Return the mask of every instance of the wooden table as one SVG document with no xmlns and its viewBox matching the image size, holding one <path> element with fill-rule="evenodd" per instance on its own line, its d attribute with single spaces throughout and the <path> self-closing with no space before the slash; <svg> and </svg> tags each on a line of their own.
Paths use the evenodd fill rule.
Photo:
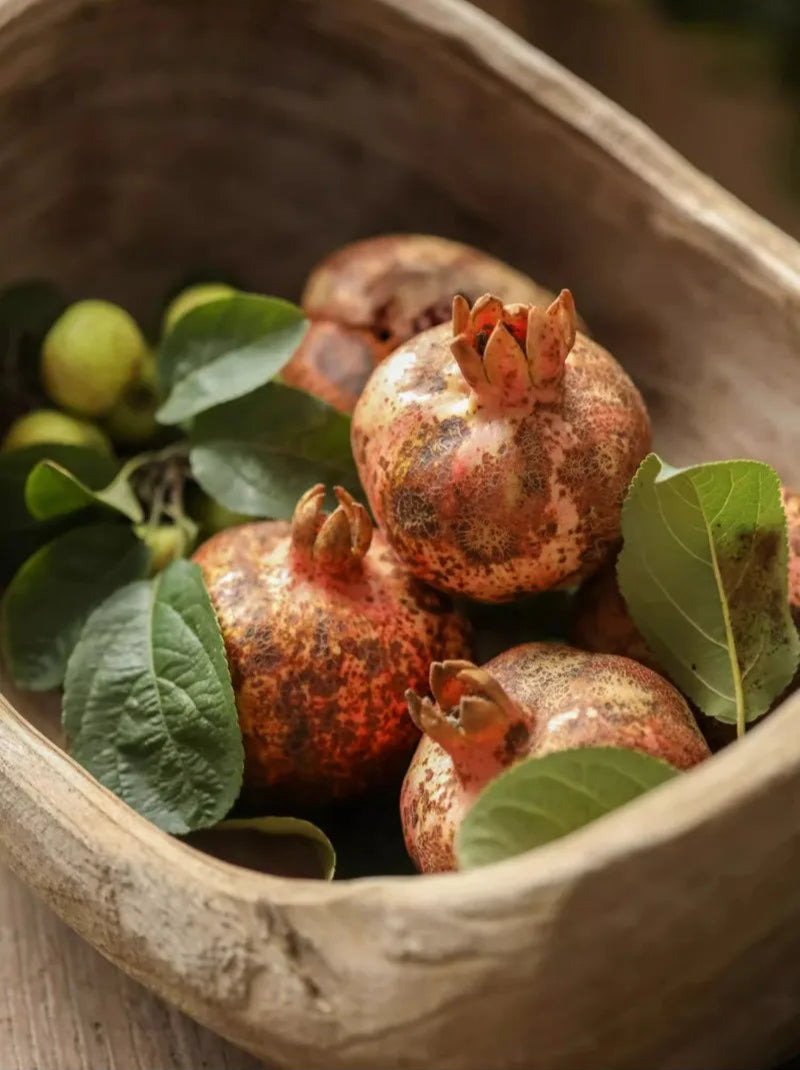
<svg viewBox="0 0 800 1070">
<path fill-rule="evenodd" d="M 154 996 L 121 973 L 68 928 L 1 864 L 0 869 L 0 1067 L 4 1070 L 230 1070 L 263 1070 L 264 1064 L 221 1040 Z"/>
</svg>

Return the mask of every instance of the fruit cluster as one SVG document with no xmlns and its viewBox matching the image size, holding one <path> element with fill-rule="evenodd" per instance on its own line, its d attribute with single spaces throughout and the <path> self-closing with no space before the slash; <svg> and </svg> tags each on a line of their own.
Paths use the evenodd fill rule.
<svg viewBox="0 0 800 1070">
<path fill-rule="evenodd" d="M 630 782 L 654 785 L 710 756 L 706 712 L 743 730 L 783 692 L 796 670 L 799 643 L 789 611 L 800 619 L 800 502 L 764 464 L 740 461 L 665 473 L 651 449 L 651 424 L 643 398 L 619 362 L 589 335 L 568 289 L 555 294 L 495 258 L 456 242 L 422 235 L 393 235 L 359 242 L 334 253 L 311 272 L 299 307 L 209 282 L 179 293 L 163 314 L 157 353 L 127 311 L 92 299 L 62 309 L 40 343 L 40 383 L 57 409 L 35 408 L 10 424 L 2 448 L 21 457 L 27 507 L 39 518 L 71 513 L 93 526 L 61 534 L 26 561 L 10 583 L 4 605 L 6 658 L 18 683 L 39 689 L 65 683 L 64 723 L 73 752 L 97 777 L 169 831 L 187 832 L 217 823 L 237 804 L 273 814 L 310 813 L 402 783 L 400 809 L 407 852 L 421 872 L 452 869 L 463 861 L 458 838 L 498 784 L 512 785 L 520 767 L 567 754 L 585 758 L 579 796 L 607 786 L 610 765 L 623 762 L 620 799 L 631 796 Z M 51 443 L 125 457 L 106 485 L 88 484 L 34 448 Z M 110 628 L 120 618 L 139 630 L 140 670 L 127 657 L 100 683 L 95 674 Z M 571 599 L 571 628 L 544 627 L 544 637 L 502 623 L 524 617 L 533 597 Z M 49 630 L 24 622 L 46 585 L 76 598 L 72 612 L 59 608 L 51 653 L 42 658 Z M 108 567 L 92 592 L 75 597 L 75 554 L 81 545 L 107 546 Z M 477 624 L 483 612 L 494 622 L 494 657 L 482 655 Z M 514 842 L 524 845 L 531 830 L 505 814 Z M 158 635 L 150 606 L 170 606 Z M 192 672 L 180 664 L 179 651 L 193 651 Z M 127 556 L 118 570 L 111 542 Z"/>
</svg>

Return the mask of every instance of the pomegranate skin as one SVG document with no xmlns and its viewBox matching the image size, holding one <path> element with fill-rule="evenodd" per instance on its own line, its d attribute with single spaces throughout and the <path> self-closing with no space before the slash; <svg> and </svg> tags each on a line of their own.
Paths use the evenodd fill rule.
<svg viewBox="0 0 800 1070">
<path fill-rule="evenodd" d="M 453 322 L 425 331 L 394 352 L 372 375 L 356 407 L 351 430 L 354 455 L 373 513 L 395 552 L 417 577 L 441 590 L 492 603 L 576 582 L 610 557 L 619 542 L 621 504 L 632 476 L 651 446 L 650 424 L 642 398 L 624 371 L 607 352 L 576 331 L 574 306 L 567 290 L 546 310 L 533 306 L 507 306 L 487 295 L 470 312 L 465 302 L 455 301 Z"/>
<path fill-rule="evenodd" d="M 542 302 L 553 297 L 527 276 L 472 246 L 430 235 L 396 234 L 370 238 L 344 246 L 320 262 L 310 274 L 302 298 L 303 309 L 313 322 L 305 341 L 282 372 L 285 383 L 315 394 L 342 411 L 350 413 L 373 368 L 396 347 L 424 329 L 449 320 L 453 293 L 460 292 L 474 299 L 490 289 L 508 300 Z"/>
<path fill-rule="evenodd" d="M 617 582 L 615 562 L 604 566 L 584 583 L 577 595 L 570 637 L 576 647 L 592 652 L 614 654 L 629 658 L 658 671 L 657 660 L 632 620 Z"/>
<path fill-rule="evenodd" d="M 281 378 L 286 384 L 313 394 L 345 414 L 351 414 L 377 360 L 374 337 L 366 330 L 347 327 L 333 321 L 319 320 L 311 323 L 302 343 L 281 371 Z"/>
<path fill-rule="evenodd" d="M 250 524 L 220 532 L 197 550 L 193 559 L 200 565 L 225 642 L 245 748 L 245 788 L 248 794 L 277 808 L 305 808 L 356 795 L 370 788 L 398 781 L 419 736 L 407 715 L 403 693 L 410 679 L 424 682 L 430 657 L 463 656 L 469 645 L 464 624 L 441 595 L 423 587 L 405 571 L 372 526 L 365 509 L 338 487 L 339 506 L 329 517 L 323 512 L 324 486 L 309 491 L 298 503 L 290 532 L 271 523 Z"/>
<path fill-rule="evenodd" d="M 707 758 L 710 752 L 684 699 L 667 681 L 642 665 L 625 658 L 591 654 L 561 644 L 531 643 L 511 649 L 479 669 L 465 661 L 432 665 L 430 682 L 435 702 L 409 694 L 409 708 L 413 719 L 424 733 L 401 788 L 401 815 L 407 850 L 418 870 L 425 873 L 455 869 L 454 841 L 458 826 L 484 786 L 502 771 L 523 758 L 584 746 L 628 747 L 662 759 L 683 770 Z"/>
</svg>

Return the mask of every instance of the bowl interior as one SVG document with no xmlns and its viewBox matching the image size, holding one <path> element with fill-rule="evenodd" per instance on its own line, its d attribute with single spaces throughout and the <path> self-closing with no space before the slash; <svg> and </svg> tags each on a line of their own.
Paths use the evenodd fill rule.
<svg viewBox="0 0 800 1070">
<path fill-rule="evenodd" d="M 785 385 L 792 382 L 800 337 L 796 247 L 763 226 L 761 247 L 747 246 L 748 213 L 737 236 L 725 230 L 738 205 L 698 175 L 671 180 L 672 154 L 651 138 L 626 147 L 615 108 L 599 100 L 590 116 L 565 94 L 533 85 L 522 47 L 510 42 L 502 71 L 480 49 L 481 15 L 450 26 L 447 3 L 431 3 L 414 23 L 394 4 L 363 0 L 295 0 L 281 4 L 227 0 L 224 19 L 215 0 L 118 0 L 108 3 L 8 3 L 0 13 L 0 284 L 34 276 L 57 281 L 72 296 L 101 296 L 123 302 L 147 322 L 155 322 L 166 294 L 194 272 L 217 273 L 250 288 L 296 299 L 311 265 L 335 247 L 361 236 L 399 230 L 430 231 L 469 241 L 505 258 L 552 288 L 570 286 L 595 335 L 621 359 L 644 391 L 655 423 L 657 448 L 673 463 L 749 455 L 772 462 L 786 481 L 800 480 L 800 462 L 792 438 L 798 403 Z M 13 694 L 12 699 L 53 735 L 55 719 L 36 701 Z M 521 88 L 541 90 L 538 104 Z"/>
</svg>

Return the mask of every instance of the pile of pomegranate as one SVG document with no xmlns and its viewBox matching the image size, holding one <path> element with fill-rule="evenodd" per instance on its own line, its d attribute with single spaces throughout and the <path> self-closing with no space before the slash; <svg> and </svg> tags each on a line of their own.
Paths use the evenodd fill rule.
<svg viewBox="0 0 800 1070">
<path fill-rule="evenodd" d="M 711 753 L 683 696 L 648 665 L 648 651 L 626 614 L 611 567 L 620 542 L 620 508 L 631 478 L 650 448 L 650 421 L 641 395 L 614 357 L 582 332 L 570 291 L 554 296 L 509 266 L 463 245 L 425 236 L 401 235 L 361 242 L 337 252 L 312 272 L 303 299 L 312 327 L 282 377 L 352 414 L 352 448 L 371 513 L 339 487 L 333 511 L 325 509 L 326 488 L 314 486 L 299 501 L 291 525 L 265 522 L 225 530 L 196 550 L 226 644 L 246 751 L 245 788 L 277 809 L 337 801 L 402 780 L 401 816 L 408 853 L 422 873 L 453 869 L 455 830 L 483 786 L 500 772 L 527 756 L 592 744 L 633 748 L 687 769 Z M 450 597 L 497 603 L 577 584 L 589 576 L 572 646 L 532 642 L 509 650 L 481 667 L 474 665 L 469 629 Z M 793 528 L 793 604 L 800 605 L 800 506 L 796 497 L 786 497 Z"/>
</svg>

